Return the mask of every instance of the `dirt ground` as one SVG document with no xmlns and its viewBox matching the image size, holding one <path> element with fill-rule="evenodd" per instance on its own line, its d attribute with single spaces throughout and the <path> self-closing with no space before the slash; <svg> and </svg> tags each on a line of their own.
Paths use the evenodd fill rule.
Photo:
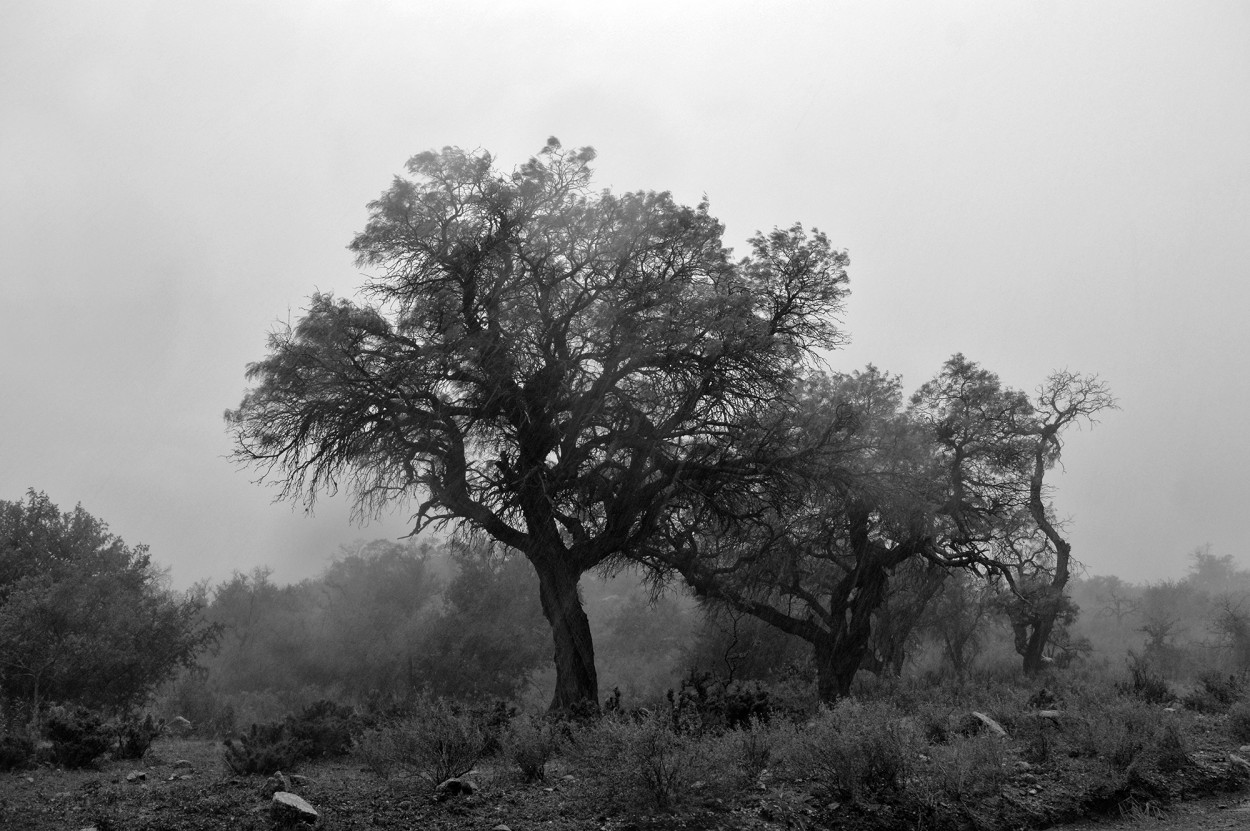
<svg viewBox="0 0 1250 831">
<path fill-rule="evenodd" d="M 645 831 L 674 828 L 737 831 L 771 831 L 832 828 L 875 829 L 895 827 L 903 818 L 870 811 L 834 811 L 802 791 L 780 787 L 728 797 L 691 793 L 676 813 L 621 813 L 608 810 L 573 772 L 554 767 L 546 782 L 524 784 L 514 772 L 485 766 L 472 777 L 478 786 L 475 794 L 435 802 L 428 783 L 412 778 L 381 780 L 350 759 L 306 766 L 292 787 L 321 813 L 319 828 L 341 831 L 345 829 L 495 829 L 505 825 L 511 831 Z M 107 762 L 99 770 L 65 771 L 47 767 L 0 775 L 0 829 L 7 831 L 212 831 L 274 828 L 264 777 L 235 777 L 223 766 L 219 743 L 205 740 L 160 739 L 141 763 Z M 1250 829 L 1250 790 L 1206 796 L 1162 810 L 1150 804 L 1131 808 L 1126 816 L 1058 826 L 1066 831 L 1169 831 Z"/>
</svg>

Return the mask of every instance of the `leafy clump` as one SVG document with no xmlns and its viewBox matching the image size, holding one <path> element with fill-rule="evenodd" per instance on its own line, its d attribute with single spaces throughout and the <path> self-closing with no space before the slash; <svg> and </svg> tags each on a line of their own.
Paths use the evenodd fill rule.
<svg viewBox="0 0 1250 831">
<path fill-rule="evenodd" d="M 312 744 L 308 741 L 293 736 L 286 721 L 261 725 L 253 724 L 247 734 L 227 740 L 224 744 L 224 762 L 236 774 L 256 774 L 267 775 L 282 770 L 294 769 L 299 762 L 310 757 Z"/>
<path fill-rule="evenodd" d="M 681 732 L 698 733 L 746 727 L 753 722 L 767 722 L 772 714 L 772 707 L 767 689 L 757 682 L 723 681 L 711 673 L 692 672 L 681 683 L 678 691 L 669 690 L 667 696 L 675 728 Z"/>
<path fill-rule="evenodd" d="M 15 735 L 2 735 L 0 739 L 0 771 L 8 771 L 24 769 L 28 767 L 33 763 L 35 752 L 35 743 L 25 736 Z"/>
<path fill-rule="evenodd" d="M 116 744 L 114 758 L 132 760 L 141 759 L 146 753 L 155 739 L 162 731 L 163 723 L 155 721 L 149 713 L 142 720 L 135 714 L 128 714 L 118 719 L 113 726 Z"/>
<path fill-rule="evenodd" d="M 308 758 L 335 757 L 345 756 L 351 749 L 354 737 L 362 732 L 362 720 L 351 707 L 323 699 L 308 706 L 300 714 L 287 717 L 286 723 L 290 736 L 298 742 L 307 746 L 306 754 Z"/>
<path fill-rule="evenodd" d="M 81 768 L 89 766 L 111 749 L 114 742 L 113 732 L 99 713 L 81 706 L 67 708 L 59 707 L 52 710 L 45 724 L 46 739 L 51 743 L 51 757 L 54 764 L 67 768 Z"/>
<path fill-rule="evenodd" d="M 352 708 L 325 699 L 310 705 L 298 714 L 287 716 L 283 721 L 266 724 L 253 724 L 248 733 L 225 741 L 224 757 L 227 766 L 237 774 L 270 774 L 280 770 L 289 770 L 305 760 L 346 755 L 351 749 L 355 738 L 362 730 L 362 721 Z"/>
</svg>

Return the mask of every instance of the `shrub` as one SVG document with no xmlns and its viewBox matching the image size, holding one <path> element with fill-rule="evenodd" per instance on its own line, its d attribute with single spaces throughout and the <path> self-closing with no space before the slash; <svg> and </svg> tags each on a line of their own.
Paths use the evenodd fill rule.
<svg viewBox="0 0 1250 831">
<path fill-rule="evenodd" d="M 1214 671 L 1207 671 L 1198 676 L 1198 687 L 1183 697 L 1183 703 L 1187 708 L 1206 713 L 1221 713 L 1228 712 L 1229 708 L 1243 698 L 1245 692 L 1243 680 L 1235 675 L 1227 675 Z"/>
<path fill-rule="evenodd" d="M 1127 683 L 1122 682 L 1116 685 L 1122 693 L 1138 698 L 1148 703 L 1160 704 L 1172 701 L 1175 697 L 1164 677 L 1153 666 L 1148 659 L 1141 657 L 1130 651 L 1127 660 L 1130 676 Z"/>
<path fill-rule="evenodd" d="M 999 793 L 1006 780 L 1004 765 L 1004 743 L 998 737 L 982 735 L 969 737 L 955 737 L 947 744 L 930 748 L 929 764 L 919 784 L 922 789 L 927 787 L 939 798 L 933 802 L 948 799 L 957 802 L 976 802 L 987 796 Z"/>
<path fill-rule="evenodd" d="M 1231 736 L 1241 742 L 1250 742 L 1250 702 L 1242 701 L 1233 705 L 1229 710 L 1227 720 L 1228 729 Z"/>
<path fill-rule="evenodd" d="M 544 720 L 528 716 L 522 716 L 513 720 L 503 739 L 503 750 L 517 765 L 526 780 L 531 782 L 545 779 L 546 765 L 557 748 L 558 742 L 552 725 Z"/>
<path fill-rule="evenodd" d="M 772 714 L 768 690 L 755 681 L 725 683 L 711 673 L 699 673 L 692 670 L 688 676 L 682 680 L 678 691 L 668 690 L 667 699 L 671 707 L 674 725 L 679 730 L 691 733 L 739 728 L 747 725 L 752 721 L 767 722 Z"/>
<path fill-rule="evenodd" d="M 350 751 L 354 737 L 361 733 L 362 721 L 352 708 L 324 699 L 312 703 L 297 715 L 286 717 L 289 735 L 298 742 L 307 746 L 306 755 L 311 758 L 344 756 Z"/>
<path fill-rule="evenodd" d="M 488 742 L 488 732 L 480 716 L 442 700 L 429 700 L 415 714 L 395 718 L 365 732 L 358 742 L 354 752 L 374 773 L 388 777 L 396 768 L 413 771 L 434 785 L 468 772 L 485 752 Z"/>
<path fill-rule="evenodd" d="M 601 802 L 623 808 L 642 805 L 662 809 L 671 808 L 679 802 L 704 768 L 703 756 L 718 740 L 712 736 L 698 740 L 686 733 L 676 731 L 669 717 L 658 715 L 643 715 L 635 720 L 605 718 L 598 722 L 588 722 L 571 729 L 565 751 L 574 764 L 592 781 Z"/>
<path fill-rule="evenodd" d="M 908 773 L 913 761 L 919 757 L 920 743 L 909 723 L 899 712 L 885 702 L 862 703 L 844 699 L 817 718 L 796 736 L 789 753 L 789 763 L 802 769 L 817 772 L 831 789 L 845 797 L 857 799 L 898 788 Z"/>
<path fill-rule="evenodd" d="M 297 738 L 290 733 L 289 723 L 281 722 L 259 725 L 253 723 L 247 735 L 226 740 L 224 744 L 224 761 L 231 771 L 239 775 L 255 774 L 268 775 L 281 770 L 290 770 L 296 767 L 301 760 L 308 758 L 311 752 L 311 744 L 306 740 Z"/>
<path fill-rule="evenodd" d="M 112 732 L 105 724 L 99 713 L 80 706 L 69 708 L 53 708 L 45 724 L 46 737 L 51 743 L 51 755 L 53 763 L 68 768 L 78 768 L 87 767 L 112 748 L 114 737 Z"/>
<path fill-rule="evenodd" d="M 150 713 L 140 720 L 136 714 L 126 714 L 113 725 L 116 741 L 115 758 L 129 760 L 142 758 L 161 731 L 163 724 L 154 721 Z"/>
<path fill-rule="evenodd" d="M 8 771 L 24 769 L 28 767 L 33 763 L 35 752 L 35 743 L 27 737 L 16 735 L 5 735 L 0 737 L 0 771 Z"/>
<path fill-rule="evenodd" d="M 740 784 L 749 785 L 757 781 L 768 767 L 772 757 L 774 741 L 773 736 L 768 727 L 757 720 L 753 720 L 746 726 L 734 732 L 734 737 L 738 766 L 740 773 Z"/>
</svg>

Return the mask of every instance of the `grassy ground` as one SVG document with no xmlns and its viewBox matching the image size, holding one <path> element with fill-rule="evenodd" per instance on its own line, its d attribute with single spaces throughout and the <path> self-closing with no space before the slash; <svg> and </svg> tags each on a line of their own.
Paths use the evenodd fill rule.
<svg viewBox="0 0 1250 831">
<path fill-rule="evenodd" d="M 376 763 L 384 730 L 365 735 L 354 756 L 302 765 L 292 787 L 318 810 L 325 829 L 548 829 L 728 829 L 1045 828 L 1095 815 L 1107 822 L 1158 817 L 1171 805 L 1224 793 L 1202 816 L 1234 824 L 1250 817 L 1238 811 L 1250 769 L 1236 759 L 1241 745 L 1225 713 L 1201 713 L 1114 696 L 1073 693 L 1055 706 L 1058 716 L 1042 716 L 1025 702 L 1027 690 L 983 691 L 979 706 L 1006 729 L 1008 737 L 994 736 L 962 705 L 936 691 L 913 690 L 876 701 L 846 703 L 796 724 L 779 720 L 747 730 L 701 732 L 695 723 L 674 734 L 667 716 L 623 718 L 553 728 L 560 744 L 542 779 L 527 782 L 515 760 L 533 735 L 479 761 L 469 778 L 477 787 L 472 795 L 435 800 L 432 774 L 419 763 L 382 768 Z M 0 775 L 0 828 L 13 831 L 114 830 L 273 829 L 265 776 L 237 776 L 224 765 L 219 741 L 160 738 L 140 763 L 104 762 L 96 769 L 66 771 L 47 766 Z M 419 716 L 405 729 L 420 733 Z"/>
</svg>

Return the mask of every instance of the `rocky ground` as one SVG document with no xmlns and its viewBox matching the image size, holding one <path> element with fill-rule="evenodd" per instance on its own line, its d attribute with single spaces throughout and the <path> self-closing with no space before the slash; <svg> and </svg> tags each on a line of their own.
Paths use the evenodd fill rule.
<svg viewBox="0 0 1250 831">
<path fill-rule="evenodd" d="M 1071 831 L 1146 829 L 1158 830 L 1250 828 L 1250 793 L 1236 747 L 1224 747 L 1215 739 L 1190 754 L 1194 763 L 1147 791 L 1108 794 L 1105 806 L 1073 790 L 1080 779 L 1037 775 L 1025 769 L 1011 777 L 994 804 L 920 817 L 887 804 L 843 806 L 810 782 L 769 782 L 731 794 L 692 788 L 674 811 L 620 810 L 609 807 L 593 783 L 580 781 L 576 772 L 553 765 L 546 782 L 524 783 L 513 770 L 484 764 L 470 776 L 473 793 L 438 796 L 428 783 L 410 776 L 383 780 L 349 760 L 313 764 L 281 780 L 231 775 L 222 763 L 219 744 L 208 740 L 159 739 L 141 763 L 109 762 L 94 770 L 66 771 L 46 767 L 0 775 L 0 827 L 9 831 L 179 831 L 299 827 L 298 820 L 284 820 L 274 807 L 274 791 L 282 787 L 298 794 L 318 811 L 317 827 L 328 829 L 510 829 L 637 831 L 674 828 L 755 831 L 787 829 L 924 827 L 929 828 L 1041 828 L 1078 820 L 1083 809 L 1103 811 L 1099 823 L 1075 822 Z"/>
</svg>

